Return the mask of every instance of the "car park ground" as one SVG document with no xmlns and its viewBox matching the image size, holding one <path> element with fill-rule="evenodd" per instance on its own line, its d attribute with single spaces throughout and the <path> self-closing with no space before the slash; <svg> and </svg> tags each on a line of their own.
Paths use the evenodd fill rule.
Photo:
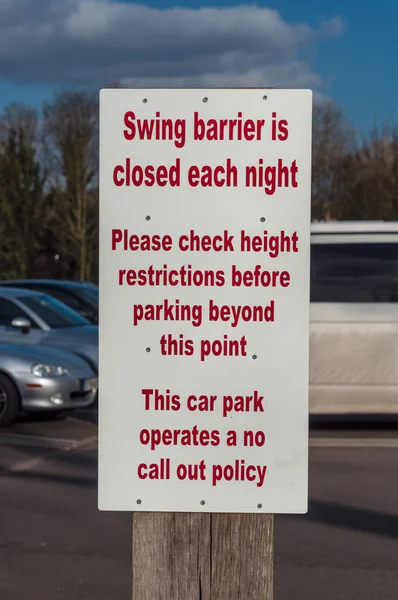
<svg viewBox="0 0 398 600">
<path fill-rule="evenodd" d="M 97 431 L 95 410 L 86 410 L 60 421 L 24 420 L 0 431 L 0 599 L 5 600 L 87 600 L 130 599 L 131 517 L 129 513 L 102 513 L 97 510 Z M 277 516 L 275 526 L 275 600 L 377 600 L 396 600 L 398 596 L 398 430 L 395 426 L 332 428 L 327 424 L 312 427 L 310 453 L 310 511 L 306 516 Z"/>
</svg>

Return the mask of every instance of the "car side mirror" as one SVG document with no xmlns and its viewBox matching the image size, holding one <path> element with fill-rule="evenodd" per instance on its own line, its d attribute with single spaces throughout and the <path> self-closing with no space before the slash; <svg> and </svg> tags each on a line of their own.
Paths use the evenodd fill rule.
<svg viewBox="0 0 398 600">
<path fill-rule="evenodd" d="M 11 325 L 13 328 L 21 330 L 22 333 L 27 334 L 31 329 L 32 325 L 29 319 L 28 319 L 24 317 L 17 317 L 12 320 Z"/>
</svg>

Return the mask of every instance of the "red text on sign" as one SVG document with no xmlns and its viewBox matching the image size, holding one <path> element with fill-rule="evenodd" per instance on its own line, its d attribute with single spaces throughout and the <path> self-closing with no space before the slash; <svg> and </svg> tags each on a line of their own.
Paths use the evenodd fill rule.
<svg viewBox="0 0 398 600">
<path fill-rule="evenodd" d="M 267 469 L 267 466 L 255 465 L 246 465 L 245 460 L 241 459 L 242 460 L 235 460 L 233 464 L 229 465 L 214 464 L 212 468 L 212 485 L 215 486 L 222 480 L 229 481 L 245 481 L 256 482 L 257 487 L 262 487 L 264 483 Z"/>
<path fill-rule="evenodd" d="M 191 429 L 177 429 L 173 430 L 167 429 L 163 430 L 157 429 L 142 429 L 140 433 L 140 443 L 145 446 L 149 446 L 151 450 L 155 450 L 159 445 L 172 446 L 209 446 L 218 446 L 220 443 L 220 433 L 216 430 L 209 431 L 205 429 L 200 431 L 196 425 Z"/>
<path fill-rule="evenodd" d="M 195 481 L 200 480 L 204 481 L 206 478 L 206 465 L 204 460 L 201 460 L 199 464 L 187 464 L 189 465 L 181 464 L 177 466 L 176 473 L 178 480 L 183 480 L 187 479 L 191 481 Z"/>
<path fill-rule="evenodd" d="M 238 187 L 238 171 L 236 166 L 232 164 L 231 158 L 228 158 L 225 165 L 218 165 L 214 167 L 208 165 L 204 165 L 201 167 L 194 165 L 189 168 L 187 173 L 188 184 L 192 187 L 200 187 L 204 188 L 213 186 L 218 188 L 227 187 Z"/>
<path fill-rule="evenodd" d="M 130 158 L 126 158 L 124 165 L 116 165 L 113 171 L 113 181 L 115 186 L 120 187 L 124 186 L 129 187 L 139 187 L 143 186 L 150 187 L 156 186 L 163 187 L 170 185 L 170 187 L 179 187 L 181 182 L 180 159 L 178 157 L 172 166 L 158 165 L 160 166 L 148 165 L 145 166 L 137 165 L 132 166 Z"/>
<path fill-rule="evenodd" d="M 119 244 L 124 251 L 130 250 L 131 251 L 171 251 L 173 242 L 171 235 L 165 235 L 161 236 L 156 234 L 152 235 L 144 234 L 140 236 L 138 235 L 129 235 L 128 229 L 112 229 L 112 251 L 116 250 Z"/>
<path fill-rule="evenodd" d="M 243 119 L 243 113 L 239 111 L 236 119 L 216 119 L 212 118 L 207 120 L 200 118 L 198 111 L 194 113 L 193 132 L 193 140 L 198 141 L 205 140 L 210 141 L 235 140 L 258 141 L 262 139 L 262 135 L 265 124 L 265 120 L 261 119 L 257 120 L 247 119 Z"/>
<path fill-rule="evenodd" d="M 247 322 L 251 321 L 256 322 L 274 322 L 275 318 L 275 302 L 271 301 L 269 305 L 265 306 L 246 306 L 225 305 L 219 306 L 215 304 L 213 300 L 209 300 L 209 321 L 212 322 L 220 320 L 224 322 L 231 321 L 231 327 L 235 327 L 239 324 L 240 320 Z"/>
<path fill-rule="evenodd" d="M 189 411 L 193 412 L 197 411 L 202 412 L 213 412 L 215 409 L 215 404 L 217 399 L 217 395 L 212 395 L 208 396 L 202 395 L 198 397 L 194 395 L 190 395 L 187 400 L 187 407 Z"/>
<path fill-rule="evenodd" d="M 121 287 L 125 283 L 129 286 L 159 286 L 206 287 L 221 287 L 225 285 L 225 273 L 221 270 L 214 271 L 210 269 L 203 270 L 197 269 L 193 269 L 191 265 L 183 265 L 177 269 L 169 268 L 167 264 L 163 264 L 163 268 L 156 268 L 152 265 L 145 269 L 141 269 L 137 270 L 133 269 L 120 269 L 118 272 L 118 282 Z"/>
<path fill-rule="evenodd" d="M 247 252 L 251 251 L 256 252 L 267 252 L 271 258 L 275 258 L 279 256 L 280 253 L 289 252 L 298 253 L 298 236 L 296 231 L 291 235 L 287 235 L 283 229 L 279 235 L 269 235 L 268 231 L 264 231 L 263 236 L 258 235 L 252 236 L 246 234 L 245 230 L 242 230 L 240 237 L 240 250 L 243 252 Z"/>
<path fill-rule="evenodd" d="M 162 356 L 192 356 L 194 353 L 194 345 L 193 340 L 187 339 L 184 338 L 183 334 L 180 334 L 178 339 L 173 338 L 172 334 L 163 335 L 160 339 L 160 344 L 161 352 Z"/>
<path fill-rule="evenodd" d="M 218 234 L 213 236 L 196 234 L 194 230 L 190 230 L 189 234 L 180 235 L 178 243 L 179 249 L 184 252 L 188 251 L 193 252 L 198 252 L 202 251 L 207 252 L 212 250 L 216 252 L 223 252 L 234 251 L 234 247 L 233 243 L 234 235 L 230 234 L 227 230 L 224 230 L 223 234 Z"/>
<path fill-rule="evenodd" d="M 260 395 L 256 389 L 251 396 L 236 396 L 234 397 L 226 394 L 223 398 L 223 406 L 222 413 L 223 417 L 227 417 L 230 413 L 235 412 L 264 412 L 263 401 L 264 401 L 264 397 Z"/>
<path fill-rule="evenodd" d="M 264 187 L 264 192 L 268 195 L 273 195 L 278 188 L 289 188 L 287 187 L 297 188 L 298 186 L 297 176 L 298 172 L 297 161 L 295 160 L 288 166 L 283 164 L 283 159 L 278 159 L 276 166 L 268 165 L 264 165 L 264 160 L 260 158 L 257 166 L 246 166 L 246 179 L 245 181 L 246 187 Z"/>
<path fill-rule="evenodd" d="M 184 119 L 177 119 L 174 121 L 169 118 L 161 118 L 161 114 L 159 111 L 155 113 L 155 118 L 149 119 L 137 119 L 134 111 L 127 111 L 124 116 L 124 124 L 126 128 L 123 133 L 126 140 L 131 141 L 137 138 L 140 140 L 157 140 L 155 141 L 173 140 L 176 147 L 180 148 L 184 147 L 186 139 L 186 123 Z"/>
<path fill-rule="evenodd" d="M 255 444 L 257 447 L 261 447 L 265 444 L 266 438 L 265 433 L 262 431 L 256 431 L 258 432 L 250 431 L 244 431 L 243 440 L 243 445 L 245 446 L 249 446 L 253 447 Z"/>
<path fill-rule="evenodd" d="M 170 458 L 162 458 L 156 463 L 152 463 L 148 465 L 144 463 L 139 464 L 137 471 L 138 477 L 143 480 L 147 479 L 154 480 L 169 480 L 171 475 Z"/>
<path fill-rule="evenodd" d="M 235 265 L 232 265 L 232 287 L 238 287 L 242 286 L 247 287 L 275 287 L 280 286 L 284 288 L 288 287 L 290 284 L 290 273 L 287 271 L 269 271 L 267 270 L 263 271 L 261 265 L 256 265 L 253 271 L 249 270 L 243 271 L 239 270 Z"/>
<path fill-rule="evenodd" d="M 280 141 L 287 141 L 289 133 L 288 130 L 288 121 L 284 119 L 277 119 L 277 113 L 273 111 L 272 115 L 271 126 L 271 137 L 273 141 L 279 140 Z"/>
<path fill-rule="evenodd" d="M 222 340 L 211 340 L 207 339 L 201 340 L 200 347 L 200 359 L 202 362 L 211 356 L 217 357 L 221 356 L 225 356 L 229 357 L 234 356 L 247 356 L 247 341 L 245 336 L 243 336 L 238 340 L 229 339 L 227 335 L 224 335 Z"/>
<path fill-rule="evenodd" d="M 142 389 L 142 393 L 144 397 L 145 410 L 166 411 L 178 411 L 181 405 L 179 396 L 175 394 L 172 394 L 168 388 L 164 394 L 162 394 L 156 389 Z"/>
<path fill-rule="evenodd" d="M 136 326 L 143 321 L 149 322 L 158 321 L 188 321 L 195 327 L 200 327 L 202 324 L 202 305 L 197 305 L 181 304 L 179 298 L 172 302 L 166 298 L 161 304 L 146 304 L 148 305 L 136 304 L 133 307 L 133 325 Z"/>
</svg>

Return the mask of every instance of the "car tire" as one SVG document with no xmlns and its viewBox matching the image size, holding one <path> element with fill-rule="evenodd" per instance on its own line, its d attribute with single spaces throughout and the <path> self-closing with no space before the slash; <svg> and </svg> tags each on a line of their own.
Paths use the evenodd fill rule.
<svg viewBox="0 0 398 600">
<path fill-rule="evenodd" d="M 20 400 L 18 392 L 13 382 L 9 377 L 2 373 L 0 373 L 0 427 L 2 427 L 11 424 L 15 419 L 20 409 Z"/>
</svg>

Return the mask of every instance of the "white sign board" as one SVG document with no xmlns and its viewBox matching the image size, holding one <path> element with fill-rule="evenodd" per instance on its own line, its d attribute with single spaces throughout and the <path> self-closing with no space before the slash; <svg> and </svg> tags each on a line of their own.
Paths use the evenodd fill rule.
<svg viewBox="0 0 398 600">
<path fill-rule="evenodd" d="M 184 512 L 305 513 L 307 509 L 310 211 L 312 92 L 308 90 L 201 89 L 105 89 L 100 93 L 100 314 L 99 509 L 108 510 Z"/>
</svg>

